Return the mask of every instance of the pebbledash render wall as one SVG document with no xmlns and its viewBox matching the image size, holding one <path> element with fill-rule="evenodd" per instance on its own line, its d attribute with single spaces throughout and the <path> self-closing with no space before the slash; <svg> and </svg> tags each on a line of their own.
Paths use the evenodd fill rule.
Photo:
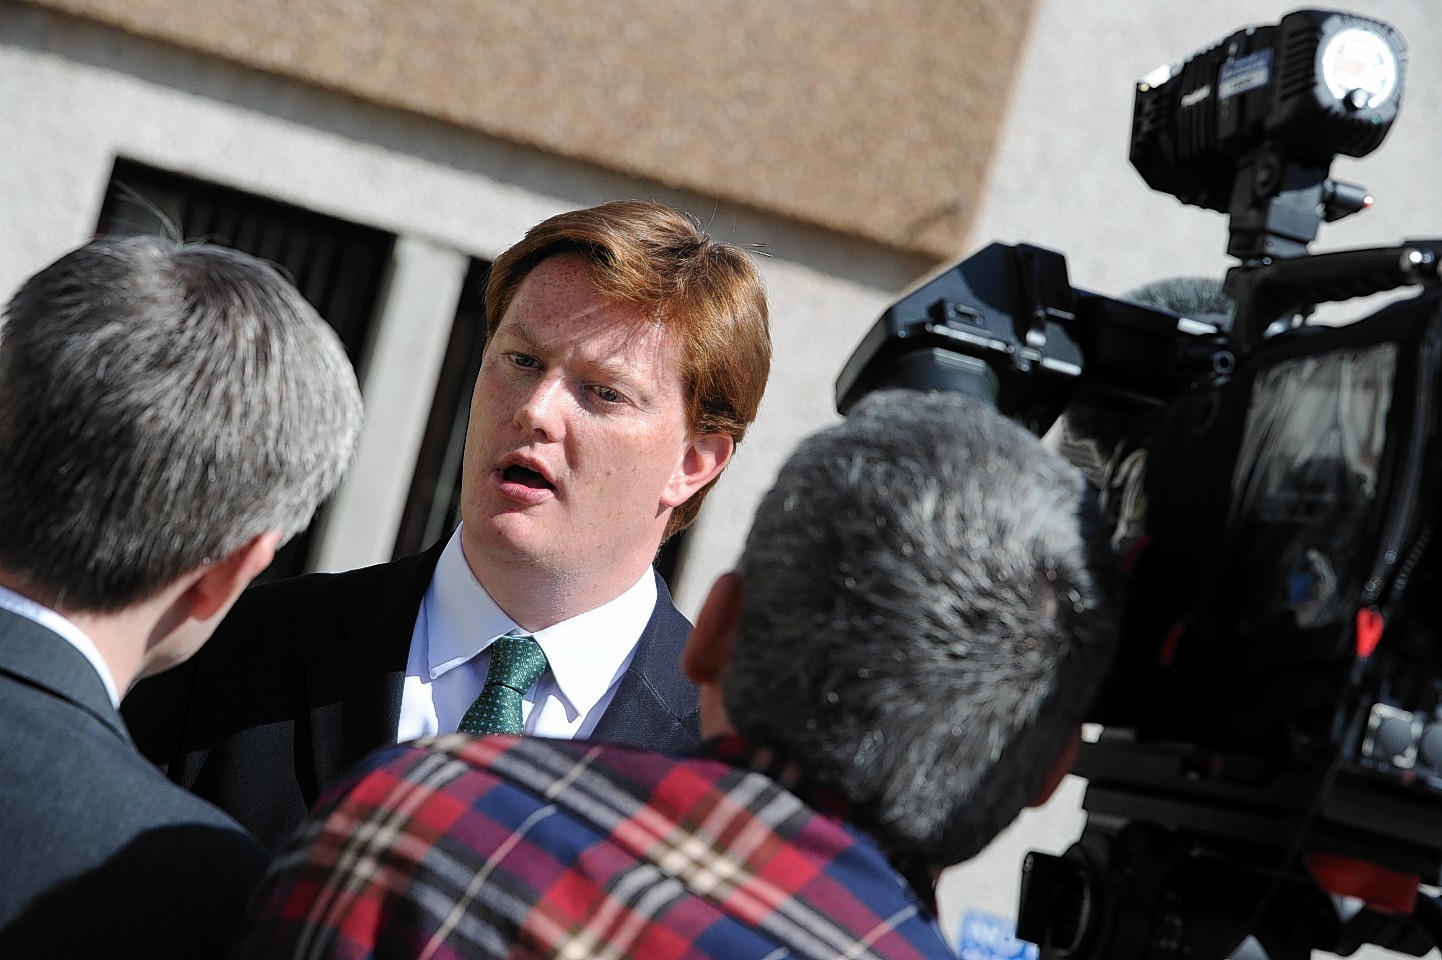
<svg viewBox="0 0 1442 960">
<path fill-rule="evenodd" d="M 1107 0 L 812 1 L 783 4 L 671 1 L 627 4 L 237 0 L 0 0 L 0 299 L 35 269 L 92 234 L 117 156 L 384 230 L 397 236 L 373 336 L 360 365 L 369 417 L 357 465 L 323 521 L 317 567 L 339 570 L 388 558 L 468 259 L 493 257 L 546 215 L 616 197 L 648 197 L 687 208 L 720 238 L 758 246 L 773 305 L 775 365 L 760 418 L 690 534 L 673 586 L 682 610 L 694 615 L 712 579 L 735 560 L 751 511 L 796 439 L 835 418 L 831 383 L 860 336 L 897 292 L 930 269 L 994 239 L 1034 242 L 1066 253 L 1074 285 L 1113 294 L 1166 275 L 1219 275 L 1226 265 L 1223 218 L 1149 192 L 1126 162 L 1133 81 L 1159 64 L 1178 60 L 1247 24 L 1274 22 L 1297 4 L 1272 0 L 1162 0 L 1124 5 Z M 1373 158 L 1339 162 L 1334 172 L 1371 188 L 1376 209 L 1322 230 L 1318 250 L 1442 234 L 1442 181 L 1434 175 L 1442 128 L 1442 19 L 1431 15 L 1434 0 L 1356 0 L 1345 7 L 1395 24 L 1411 46 L 1402 117 Z M 1019 863 L 1027 848 L 1061 852 L 1079 832 L 1081 783 L 1071 777 L 1056 801 L 1025 816 L 975 862 L 948 872 L 941 883 L 943 923 L 951 937 L 967 915 L 1014 916 Z"/>
<path fill-rule="evenodd" d="M 956 3 L 801 0 L 771 5 L 739 0 L 622 0 L 599 5 L 582 0 L 305 0 L 28 0 L 32 3 L 274 75 L 651 181 L 870 239 L 889 247 L 946 256 L 962 238 L 981 190 L 986 161 L 1004 112 L 1033 0 L 966 0 Z"/>
<path fill-rule="evenodd" d="M 1012 77 L 985 64 L 1020 51 L 1028 5 L 978 2 L 970 18 L 947 14 L 938 24 L 918 5 L 894 38 L 883 43 L 880 5 L 806 3 L 762 26 L 754 4 L 632 3 L 628 5 L 479 3 L 432 0 L 410 4 L 72 0 L 0 1 L 0 120 L 9 130 L 0 149 L 0 294 L 94 229 L 112 162 L 121 157 L 394 233 L 397 243 L 375 335 L 360 365 L 369 418 L 357 464 L 324 520 L 317 565 L 332 570 L 388 558 L 467 261 L 492 258 L 548 214 L 617 197 L 648 197 L 684 207 L 721 238 L 757 247 L 773 301 L 776 376 L 757 423 L 688 539 L 673 586 L 683 609 L 695 612 L 711 580 L 733 561 L 754 504 L 798 436 L 833 417 L 829 382 L 864 328 L 898 288 L 962 245 L 966 212 L 975 206 Z M 983 106 L 920 119 L 954 87 Z"/>
</svg>

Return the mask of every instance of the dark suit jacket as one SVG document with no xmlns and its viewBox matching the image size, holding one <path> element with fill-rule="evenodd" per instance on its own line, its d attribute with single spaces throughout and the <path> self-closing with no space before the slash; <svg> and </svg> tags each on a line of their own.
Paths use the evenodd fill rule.
<svg viewBox="0 0 1442 960">
<path fill-rule="evenodd" d="M 7 740 L 0 763 L 0 956 L 95 957 L 202 957 L 220 955 L 270 857 L 265 848 L 226 815 L 170 783 L 137 752 L 92 665 L 63 638 L 26 619 L 0 609 L 0 726 Z"/>
<path fill-rule="evenodd" d="M 211 639 L 189 663 L 137 686 L 126 699 L 123 712 L 142 751 L 167 769 L 171 779 L 221 807 L 274 848 L 300 823 L 321 792 L 370 751 L 395 742 L 409 644 L 419 608 L 445 542 L 421 554 L 342 574 L 313 574 L 248 589 Z M 690 630 L 658 575 L 658 603 L 611 702 L 590 738 L 669 753 L 689 753 L 698 743 L 697 691 L 680 670 L 680 654 Z"/>
</svg>

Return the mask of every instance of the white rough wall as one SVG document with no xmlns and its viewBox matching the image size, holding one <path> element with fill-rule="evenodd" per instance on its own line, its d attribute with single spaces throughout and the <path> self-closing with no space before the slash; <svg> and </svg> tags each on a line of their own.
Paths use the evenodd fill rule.
<svg viewBox="0 0 1442 960">
<path fill-rule="evenodd" d="M 124 157 L 395 233 L 412 241 L 403 249 L 430 251 L 409 282 L 391 282 L 391 294 L 403 298 L 448 260 L 463 270 L 462 254 L 490 258 L 520 238 L 528 227 L 553 213 L 618 197 L 643 197 L 673 203 L 693 213 L 720 239 L 757 246 L 773 304 L 774 376 L 759 419 L 714 493 L 689 543 L 675 591 L 681 609 L 694 616 L 710 584 L 737 557 L 752 510 L 797 438 L 832 420 L 831 382 L 851 348 L 896 290 L 922 271 L 922 262 L 768 218 L 376 108 L 25 6 L 0 0 L 0 279 L 0 298 L 7 299 L 22 279 L 93 233 L 113 159 Z M 331 511 L 321 556 L 327 569 L 342 569 L 386 558 L 395 531 L 372 529 L 395 515 L 408 482 L 416 419 L 428 406 L 436 356 L 371 355 L 364 360 L 369 420 L 357 464 Z M 432 324 L 441 308 L 432 298 L 386 305 L 384 323 L 418 326 L 377 332 L 376 343 L 438 344 Z M 425 393 L 421 402 L 389 392 L 398 388 Z M 398 256 L 397 270 L 418 258 Z"/>
</svg>

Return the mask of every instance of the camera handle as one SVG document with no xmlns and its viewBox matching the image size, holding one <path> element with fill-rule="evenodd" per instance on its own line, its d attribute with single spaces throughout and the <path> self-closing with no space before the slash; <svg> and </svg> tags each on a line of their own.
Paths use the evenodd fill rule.
<svg viewBox="0 0 1442 960">
<path fill-rule="evenodd" d="M 1339 301 L 1388 291 L 1404 286 L 1442 283 L 1442 239 L 1408 240 L 1394 247 L 1356 249 L 1246 264 L 1229 269 L 1223 289 L 1236 302 L 1237 310 L 1231 331 L 1233 346 L 1242 355 L 1262 340 L 1294 325 L 1311 313 L 1317 303 Z"/>
<path fill-rule="evenodd" d="M 1229 217 L 1228 254 L 1248 264 L 1269 258 L 1303 257 L 1321 222 L 1331 222 L 1370 207 L 1373 198 L 1359 185 L 1329 178 L 1329 161 L 1320 165 L 1300 159 L 1269 143 L 1248 153 L 1238 163 L 1227 213 Z"/>
</svg>

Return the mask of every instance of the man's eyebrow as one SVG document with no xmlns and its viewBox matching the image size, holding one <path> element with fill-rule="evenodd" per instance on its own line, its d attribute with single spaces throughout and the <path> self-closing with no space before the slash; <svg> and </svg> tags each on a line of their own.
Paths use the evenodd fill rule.
<svg viewBox="0 0 1442 960">
<path fill-rule="evenodd" d="M 538 349 L 541 345 L 539 340 L 528 327 L 522 323 L 516 321 L 501 324 L 493 335 L 493 339 L 499 340 L 503 335 L 510 335 L 519 341 L 519 345 L 528 349 Z"/>
<path fill-rule="evenodd" d="M 600 378 L 617 387 L 637 401 L 649 401 L 654 393 L 654 384 L 649 376 L 640 375 L 631 364 L 606 357 L 597 357 L 590 360 L 589 365 Z"/>
<path fill-rule="evenodd" d="M 615 360 L 608 357 L 595 357 L 588 360 L 588 365 L 615 385 L 622 387 L 636 399 L 650 399 L 654 386 L 649 377 L 638 374 L 627 362 Z M 547 354 L 546 345 L 522 322 L 508 322 L 499 327 L 492 338 L 498 340 L 504 335 L 513 340 L 507 347 L 541 355 Z"/>
</svg>

